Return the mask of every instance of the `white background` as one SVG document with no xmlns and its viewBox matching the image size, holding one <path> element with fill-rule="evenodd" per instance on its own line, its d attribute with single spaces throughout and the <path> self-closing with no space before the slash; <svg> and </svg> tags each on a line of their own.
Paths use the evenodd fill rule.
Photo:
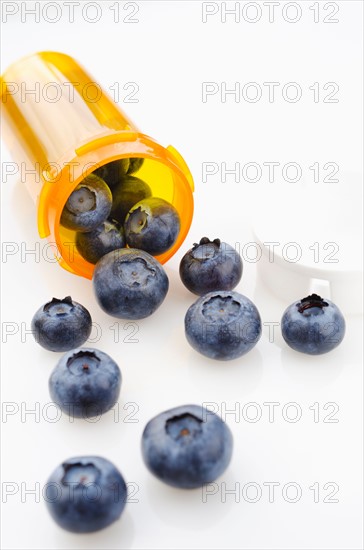
<svg viewBox="0 0 364 550">
<path fill-rule="evenodd" d="M 20 11 L 2 24 L 2 70 L 21 56 L 41 50 L 60 50 L 77 58 L 106 89 L 119 81 L 121 93 L 127 82 L 138 83 L 137 103 L 119 103 L 140 129 L 166 146 L 171 143 L 182 153 L 195 179 L 195 216 L 185 244 L 166 266 L 171 288 L 164 303 L 151 318 L 138 322 L 134 343 L 128 341 L 125 323 L 107 316 L 97 306 L 90 281 L 67 273 L 42 255 L 44 245 L 36 233 L 36 209 L 16 176 L 2 181 L 2 241 L 18 246 L 15 255 L 2 257 L 2 401 L 15 414 L 2 417 L 2 544 L 5 549 L 212 548 L 257 549 L 363 549 L 361 535 L 362 491 L 362 401 L 361 320 L 346 308 L 345 292 L 351 302 L 358 292 L 345 277 L 346 270 L 356 270 L 360 264 L 361 189 L 362 153 L 362 1 L 320 3 L 319 22 L 314 23 L 313 1 L 301 2 L 302 16 L 295 24 L 285 20 L 295 12 L 285 12 L 285 1 L 277 7 L 271 23 L 262 2 L 262 18 L 254 24 L 246 20 L 255 14 L 251 11 L 237 23 L 233 15 L 221 22 L 221 3 L 214 3 L 219 12 L 203 23 L 201 2 L 138 2 L 137 24 L 121 21 L 132 9 L 120 2 L 121 22 L 116 23 L 108 2 L 100 2 L 101 18 L 96 24 L 83 19 L 80 1 L 73 24 L 68 23 L 67 8 L 59 1 L 62 18 L 53 25 L 42 16 L 37 24 L 31 14 L 21 20 L 21 10 L 35 3 L 2 3 L 18 6 Z M 239 360 L 220 363 L 203 358 L 191 349 L 184 338 L 183 318 L 194 298 L 179 281 L 178 266 L 183 253 L 203 235 L 243 245 L 252 241 L 253 229 L 262 226 L 282 246 L 294 240 L 303 247 L 303 258 L 295 264 L 286 261 L 286 267 L 299 269 L 316 241 L 321 249 L 329 240 L 338 243 L 337 263 L 326 264 L 320 255 L 320 266 L 329 272 L 342 272 L 340 283 L 345 296 L 338 304 L 347 318 L 347 333 L 341 346 L 326 356 L 311 357 L 293 352 L 283 343 L 278 326 L 271 343 L 267 323 L 257 347 Z M 99 341 L 89 344 L 108 352 L 120 365 L 123 377 L 118 416 L 112 411 L 95 423 L 79 420 L 72 423 L 64 416 L 56 423 L 47 422 L 48 378 L 60 355 L 43 350 L 27 332 L 34 311 L 53 296 L 61 298 L 68 294 L 87 307 L 98 326 Z M 235 446 L 232 463 L 204 503 L 201 490 L 181 491 L 164 486 L 147 472 L 140 454 L 140 439 L 146 421 L 163 410 L 183 403 L 213 403 L 233 431 Z M 43 502 L 25 490 L 44 485 L 50 473 L 65 458 L 85 454 L 101 454 L 115 463 L 135 492 L 120 521 L 104 531 L 90 535 L 74 535 L 61 530 L 51 519 Z M 269 290 L 258 276 L 261 265 L 244 257 L 244 276 L 237 289 L 255 302 L 265 323 L 278 321 L 289 303 L 306 295 L 307 287 L 294 297 Z M 223 183 L 220 172 L 202 181 L 202 163 L 257 163 L 272 162 L 300 164 L 303 178 L 297 183 L 283 182 L 281 170 L 269 183 L 266 170 L 256 184 L 228 175 Z M 255 103 L 229 96 L 221 102 L 221 82 L 229 88 L 255 81 L 261 86 L 263 97 Z M 334 162 L 340 167 L 337 183 L 313 182 L 312 164 Z M 335 82 L 339 87 L 335 103 L 315 102 L 311 85 Z M 302 99 L 292 104 L 281 96 L 286 82 L 296 82 L 302 89 Z M 202 101 L 202 82 L 218 82 L 218 93 Z M 303 493 L 296 503 L 288 502 L 295 492 L 281 490 L 286 483 L 296 483 Z M 339 23 L 322 22 L 337 4 Z M 279 82 L 273 103 L 264 82 Z M 303 416 L 296 422 L 289 422 L 296 410 L 284 406 L 293 401 Z M 274 418 L 269 421 L 267 402 L 277 402 Z M 280 483 L 270 503 L 267 483 Z M 316 482 L 320 490 L 317 503 L 311 488 Z M 325 502 L 336 485 L 339 489 L 331 502 Z M 4 145 L 2 162 L 12 161 Z M 39 418 L 25 412 L 39 406 Z M 262 491 L 260 500 L 254 503 L 255 489 Z M 23 254 L 38 245 L 39 254 Z M 261 410 L 262 416 L 255 422 L 250 421 Z M 45 18 L 55 18 L 51 7 Z M 134 411 L 133 423 L 125 417 Z M 236 493 L 224 495 L 224 487 Z M 87 18 L 96 17 L 91 7 Z"/>
</svg>

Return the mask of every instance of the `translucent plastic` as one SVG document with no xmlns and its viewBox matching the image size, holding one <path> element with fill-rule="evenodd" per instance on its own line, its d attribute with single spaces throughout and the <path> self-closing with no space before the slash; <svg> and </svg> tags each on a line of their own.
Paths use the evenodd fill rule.
<svg viewBox="0 0 364 550">
<path fill-rule="evenodd" d="M 100 166 L 117 159 L 141 157 L 145 159 L 141 169 L 135 175 L 148 183 L 154 196 L 161 197 L 174 205 L 180 214 L 181 229 L 177 240 L 171 249 L 156 258 L 162 263 L 168 260 L 182 244 L 191 225 L 193 213 L 193 178 L 181 155 L 171 146 L 164 148 L 153 139 L 141 133 L 91 76 L 73 59 L 65 54 L 54 52 L 41 52 L 20 60 L 8 68 L 1 78 L 1 101 L 3 136 L 14 159 L 20 166 L 29 192 L 36 203 L 39 235 L 56 244 L 60 266 L 74 273 L 91 279 L 94 267 L 80 256 L 74 244 L 75 232 L 66 229 L 60 225 L 60 217 L 64 206 L 70 194 L 83 178 Z"/>
</svg>

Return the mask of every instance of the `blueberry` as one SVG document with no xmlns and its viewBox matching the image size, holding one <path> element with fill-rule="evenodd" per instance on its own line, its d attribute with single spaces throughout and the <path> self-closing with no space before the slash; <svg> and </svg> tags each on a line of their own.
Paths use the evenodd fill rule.
<svg viewBox="0 0 364 550">
<path fill-rule="evenodd" d="M 192 292 L 198 295 L 202 295 L 215 290 L 232 290 L 239 282 L 242 276 L 243 269 L 243 265 L 241 257 L 232 246 L 217 239 L 210 241 L 206 236 L 200 240 L 199 244 L 195 244 L 183 257 L 180 263 L 179 273 L 183 284 Z"/>
<path fill-rule="evenodd" d="M 185 333 L 188 341 L 195 350 L 208 357 L 221 360 L 230 360 L 241 356 L 251 350 L 261 337 L 261 321 L 259 313 L 255 305 L 246 297 L 234 291 L 213 291 L 199 298 L 188 310 L 185 317 Z"/>
<path fill-rule="evenodd" d="M 132 174 L 136 172 L 140 169 L 144 162 L 144 159 L 142 158 L 131 158 L 129 159 L 130 163 L 128 171 L 128 174 Z"/>
<path fill-rule="evenodd" d="M 142 437 L 142 453 L 144 461 L 149 470 L 160 480 L 170 485 L 181 488 L 196 488 L 213 481 L 223 473 L 231 460 L 233 444 L 233 438 L 230 430 L 220 417 L 201 406 L 193 405 L 185 405 L 168 410 L 151 419 L 145 427 Z"/>
<path fill-rule="evenodd" d="M 90 174 L 81 182 L 71 194 L 66 203 L 61 216 L 60 222 L 64 227 L 78 231 L 91 231 L 97 227 L 108 218 L 111 210 L 112 202 L 112 195 L 110 190 L 106 183 L 100 178 L 94 174 Z"/>
<path fill-rule="evenodd" d="M 95 174 L 105 181 L 110 188 L 113 189 L 128 172 L 129 170 L 130 163 L 128 158 L 123 158 L 108 163 L 95 170 L 92 174 Z"/>
<path fill-rule="evenodd" d="M 61 300 L 54 298 L 36 311 L 31 323 L 31 329 L 36 340 L 41 346 L 50 351 L 61 352 L 67 351 L 82 345 L 86 341 L 90 335 L 92 327 L 92 320 L 90 314 L 86 308 L 77 302 L 72 301 L 72 297 L 68 296 Z"/>
<path fill-rule="evenodd" d="M 147 183 L 140 179 L 133 176 L 128 175 L 120 181 L 119 185 L 113 190 L 113 203 L 111 213 L 111 217 L 117 220 L 121 224 L 123 224 L 129 211 L 136 203 L 145 198 L 150 197 L 152 193 L 150 188 Z"/>
<path fill-rule="evenodd" d="M 159 255 L 169 250 L 175 242 L 178 236 L 180 229 L 180 219 L 177 211 L 173 205 L 162 199 L 155 197 L 151 197 L 143 200 L 134 205 L 129 212 L 124 224 L 125 236 L 127 243 L 130 247 L 142 249 L 152 255 Z"/>
<path fill-rule="evenodd" d="M 64 529 L 76 533 L 87 533 L 101 530 L 119 519 L 124 509 L 127 498 L 127 489 L 126 484 L 120 472 L 109 460 L 98 456 L 80 456 L 70 458 L 58 466 L 50 476 L 44 488 L 43 494 L 49 513 L 58 525 Z"/>
<path fill-rule="evenodd" d="M 117 401 L 119 396 L 121 383 L 121 372 L 114 360 L 104 352 L 90 348 L 77 348 L 63 355 L 54 369 L 49 379 L 49 390 L 53 401 L 66 413 L 73 417 L 82 418 L 88 418 L 101 415 L 111 409 Z"/>
<path fill-rule="evenodd" d="M 344 338 L 345 332 L 345 320 L 339 308 L 332 302 L 326 299 L 325 300 L 316 294 L 312 294 L 290 305 L 284 312 L 281 323 L 281 327 L 283 338 L 290 347 L 297 351 L 313 355 L 322 354 L 330 351 L 338 346 Z"/>
<path fill-rule="evenodd" d="M 103 256 L 109 252 L 116 249 L 123 248 L 125 244 L 124 232 L 123 229 L 116 220 L 107 220 L 91 232 L 77 232 L 75 241 L 77 249 L 83 258 L 87 261 L 94 264 Z"/>
<path fill-rule="evenodd" d="M 162 303 L 167 293 L 169 285 L 168 278 L 161 264 L 146 252 L 134 249 L 120 249 L 111 252 L 102 257 L 96 265 L 93 275 L 93 285 L 95 294 L 100 307 L 107 313 L 118 318 L 131 319 L 142 319 L 152 314 Z"/>
</svg>

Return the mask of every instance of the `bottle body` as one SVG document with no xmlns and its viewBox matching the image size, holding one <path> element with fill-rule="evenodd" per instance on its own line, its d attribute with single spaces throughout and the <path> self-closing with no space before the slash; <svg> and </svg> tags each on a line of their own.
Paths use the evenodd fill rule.
<svg viewBox="0 0 364 550">
<path fill-rule="evenodd" d="M 37 207 L 38 229 L 40 237 L 46 237 L 56 245 L 60 265 L 70 271 L 88 278 L 92 277 L 94 266 L 83 259 L 75 248 L 75 233 L 59 225 L 63 208 L 73 190 L 89 174 L 100 166 L 121 158 L 143 158 L 144 162 L 137 176 L 146 181 L 152 190 L 152 194 L 171 202 L 180 214 L 181 228 L 177 241 L 171 249 L 156 258 L 163 263 L 171 257 L 182 243 L 190 227 L 193 211 L 193 180 L 186 164 L 177 151 L 171 146 L 164 148 L 151 138 L 141 133 L 125 114 L 102 89 L 98 83 L 71 57 L 57 52 L 42 52 L 23 59 L 11 66 L 1 78 L 1 102 L 4 139 L 13 157 L 26 175 L 24 181 Z"/>
</svg>

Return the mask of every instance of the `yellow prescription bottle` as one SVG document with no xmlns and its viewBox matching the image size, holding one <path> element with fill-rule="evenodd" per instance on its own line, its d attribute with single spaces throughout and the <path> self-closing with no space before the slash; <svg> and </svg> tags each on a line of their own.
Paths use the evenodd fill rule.
<svg viewBox="0 0 364 550">
<path fill-rule="evenodd" d="M 193 213 L 193 178 L 182 156 L 171 146 L 163 147 L 150 137 L 141 133 L 123 112 L 80 65 L 71 57 L 62 53 L 46 51 L 28 56 L 11 65 L 1 77 L 1 101 L 3 137 L 15 161 L 26 175 L 25 184 L 36 205 L 39 236 L 55 244 L 60 265 L 67 270 L 90 279 L 95 266 L 84 260 L 75 247 L 75 232 L 60 225 L 60 219 L 63 208 L 69 196 L 75 188 L 87 175 L 106 163 L 123 158 L 143 158 L 144 162 L 136 175 L 148 183 L 154 196 L 162 198 L 173 204 L 179 213 L 181 224 L 179 236 L 171 249 L 156 258 L 163 264 L 173 255 L 183 242 L 191 225 Z"/>
</svg>

